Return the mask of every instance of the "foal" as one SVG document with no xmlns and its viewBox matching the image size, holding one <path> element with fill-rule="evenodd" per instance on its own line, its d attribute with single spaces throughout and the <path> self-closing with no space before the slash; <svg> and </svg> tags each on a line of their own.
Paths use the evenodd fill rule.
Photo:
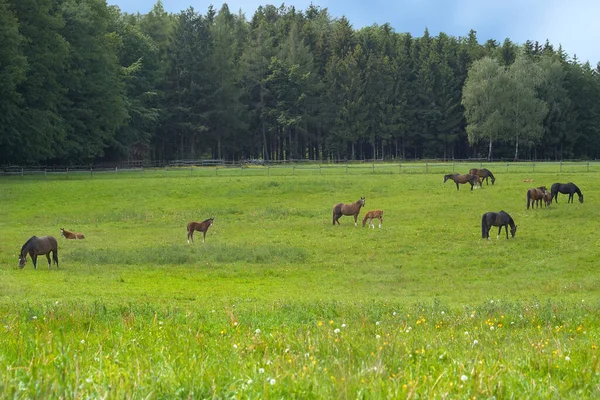
<svg viewBox="0 0 600 400">
<path fill-rule="evenodd" d="M 61 236 L 62 236 L 67 239 L 85 239 L 85 237 L 83 233 L 68 231 L 70 230 L 65 230 L 64 228 L 60 228 Z"/>
<path fill-rule="evenodd" d="M 214 217 L 210 217 L 212 218 L 207 219 L 202 222 L 191 222 L 187 224 L 187 229 L 188 245 L 190 242 L 190 238 L 193 243 L 193 235 L 194 231 L 199 231 L 203 233 L 203 244 L 205 241 L 206 233 L 213 223 Z"/>
<path fill-rule="evenodd" d="M 373 219 L 379 219 L 379 228 L 383 227 L 382 226 L 383 218 L 383 211 L 378 209 L 379 210 L 370 211 L 366 214 L 362 222 L 362 226 L 364 227 L 368 222 L 368 226 L 374 228 Z"/>
</svg>

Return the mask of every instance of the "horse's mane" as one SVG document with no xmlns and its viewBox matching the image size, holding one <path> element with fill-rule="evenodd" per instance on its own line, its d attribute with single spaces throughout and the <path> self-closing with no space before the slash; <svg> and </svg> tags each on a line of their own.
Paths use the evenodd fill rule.
<svg viewBox="0 0 600 400">
<path fill-rule="evenodd" d="M 21 249 L 21 254 L 25 248 L 33 241 L 37 239 L 37 236 L 34 235 L 25 242 Z"/>
<path fill-rule="evenodd" d="M 209 218 L 203 221 L 202 223 L 205 223 L 211 220 L 214 220 L 214 217 L 210 217 L 212 218 Z"/>
</svg>

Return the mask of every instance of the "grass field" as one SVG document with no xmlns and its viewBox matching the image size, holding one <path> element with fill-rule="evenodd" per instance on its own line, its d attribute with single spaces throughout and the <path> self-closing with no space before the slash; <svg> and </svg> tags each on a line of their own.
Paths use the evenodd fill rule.
<svg viewBox="0 0 600 400">
<path fill-rule="evenodd" d="M 533 170 L 497 167 L 496 184 L 471 191 L 463 184 L 458 192 L 453 182 L 442 183 L 445 170 L 399 174 L 395 166 L 373 173 L 366 168 L 343 175 L 308 169 L 295 171 L 293 177 L 250 170 L 223 171 L 205 176 L 188 170 L 148 173 L 2 178 L 0 184 L 0 393 L 3 398 L 207 398 L 350 398 L 469 397 L 596 398 L 600 397 L 600 275 L 598 265 L 599 172 L 551 172 L 541 164 Z M 586 197 L 584 203 L 567 204 L 566 194 L 548 208 L 527 210 L 525 194 L 528 187 L 570 181 L 576 182 Z M 35 271 L 30 260 L 23 270 L 17 268 L 19 249 L 30 236 L 51 234 L 59 240 L 60 269 L 49 269 L 42 255 Z M 384 209 L 383 229 L 355 228 L 351 217 L 341 217 L 341 226 L 331 226 L 333 204 L 353 201 L 366 196 L 366 210 Z M 496 238 L 496 227 L 489 242 L 481 239 L 481 214 L 504 209 L 519 225 L 515 239 Z M 185 224 L 215 216 L 204 245 L 198 232 L 194 245 L 186 242 Z M 86 233 L 86 240 L 68 241 L 59 237 L 61 227 Z"/>
</svg>

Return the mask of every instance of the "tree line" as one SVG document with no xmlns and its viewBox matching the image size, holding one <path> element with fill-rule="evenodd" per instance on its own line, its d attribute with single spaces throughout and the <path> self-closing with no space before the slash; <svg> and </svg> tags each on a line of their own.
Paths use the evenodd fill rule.
<svg viewBox="0 0 600 400">
<path fill-rule="evenodd" d="M 388 24 L 355 29 L 346 17 L 332 18 L 327 9 L 312 5 L 301 11 L 292 6 L 260 6 L 249 19 L 241 11 L 233 14 L 225 3 L 218 11 L 211 6 L 203 15 L 191 7 L 176 14 L 166 12 L 160 0 L 148 14 L 127 14 L 101 0 L 0 0 L 0 164 L 75 164 L 122 160 L 168 161 L 177 159 L 272 160 L 306 159 L 315 160 L 447 158 L 521 158 L 550 159 L 597 158 L 600 154 L 600 66 L 592 67 L 549 43 L 528 42 L 519 45 L 508 39 L 501 43 L 491 39 L 481 43 L 473 29 L 462 38 L 443 34 L 432 37 L 426 29 L 420 38 L 397 32 Z"/>
</svg>

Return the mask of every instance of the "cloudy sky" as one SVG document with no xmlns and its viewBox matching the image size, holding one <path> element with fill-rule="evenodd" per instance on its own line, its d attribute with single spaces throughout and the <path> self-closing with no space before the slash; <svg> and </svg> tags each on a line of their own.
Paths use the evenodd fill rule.
<svg viewBox="0 0 600 400">
<path fill-rule="evenodd" d="M 580 62 L 590 61 L 593 68 L 600 60 L 600 31 L 597 27 L 600 10 L 600 1 L 596 0 L 399 0 L 392 1 L 374 0 L 295 0 L 284 2 L 288 6 L 292 5 L 301 10 L 305 9 L 312 3 L 328 10 L 332 18 L 347 17 L 355 29 L 374 24 L 390 23 L 396 32 L 409 32 L 415 36 L 421 37 L 426 27 L 433 36 L 442 32 L 454 36 L 466 36 L 471 29 L 476 30 L 480 43 L 492 38 L 502 43 L 507 37 L 520 45 L 527 40 L 538 41 L 543 44 L 547 39 L 557 48 L 560 43 L 570 57 L 576 55 Z M 191 6 L 200 13 L 204 13 L 212 3 L 218 11 L 224 1 L 186 0 L 162 0 L 166 11 L 176 13 Z M 118 5 L 122 11 L 132 13 L 147 13 L 152 7 L 156 0 L 106 0 L 111 5 Z M 230 0 L 226 2 L 232 12 L 242 11 L 248 19 L 260 5 L 271 4 L 279 6 L 282 2 Z"/>
</svg>

